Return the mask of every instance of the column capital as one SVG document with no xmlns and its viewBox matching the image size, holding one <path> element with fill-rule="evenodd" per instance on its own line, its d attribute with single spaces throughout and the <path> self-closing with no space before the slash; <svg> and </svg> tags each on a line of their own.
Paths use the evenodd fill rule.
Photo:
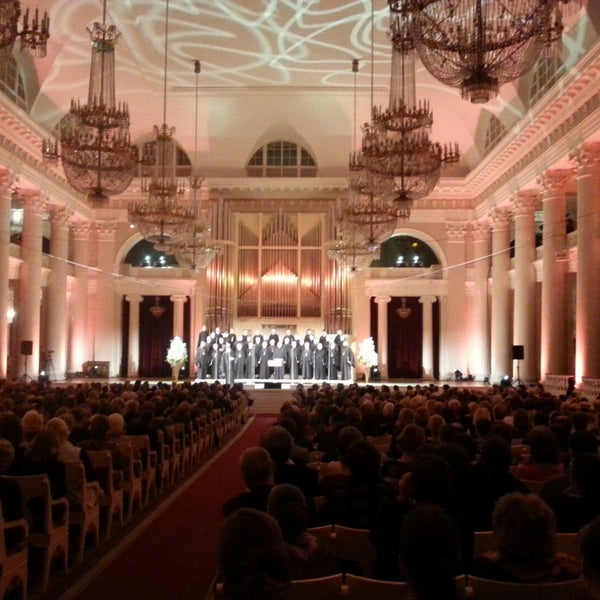
<svg viewBox="0 0 600 600">
<path fill-rule="evenodd" d="M 564 192 L 565 187 L 568 181 L 573 176 L 573 169 L 550 169 L 538 176 L 537 181 L 542 188 L 541 193 L 542 200 L 546 200 Z"/>
<path fill-rule="evenodd" d="M 600 171 L 600 142 L 590 142 L 588 143 L 584 143 L 575 148 L 570 154 L 569 157 L 576 165 L 578 176 Z"/>
<path fill-rule="evenodd" d="M 512 207 L 508 205 L 504 205 L 500 206 L 497 206 L 492 209 L 489 216 L 491 221 L 493 231 L 503 230 L 508 228 L 511 223 L 513 212 Z"/>
<path fill-rule="evenodd" d="M 19 199 L 25 208 L 35 214 L 41 215 L 45 213 L 47 209 L 47 203 L 46 199 L 42 194 L 40 190 L 27 188 L 29 189 L 19 189 L 17 192 Z"/>
<path fill-rule="evenodd" d="M 9 169 L 5 168 L 0 168 L 0 194 L 1 194 L 9 190 L 12 185 L 18 180 L 17 174 L 13 171 Z"/>
<path fill-rule="evenodd" d="M 467 231 L 467 223 L 460 221 L 445 221 L 445 228 L 448 241 L 453 242 L 461 242 L 465 240 L 465 236 Z"/>
<path fill-rule="evenodd" d="M 118 224 L 116 221 L 95 221 L 95 227 L 99 241 L 112 242 L 115 240 L 116 232 Z"/>
<path fill-rule="evenodd" d="M 54 226 L 62 226 L 66 227 L 69 225 L 71 216 L 73 215 L 73 211 L 71 208 L 64 205 L 52 204 L 48 204 L 48 212 L 50 216 L 51 220 L 51 224 Z"/>
<path fill-rule="evenodd" d="M 437 297 L 432 295 L 426 295 L 418 298 L 418 302 L 422 304 L 432 304 L 436 302 L 437 301 Z"/>
<path fill-rule="evenodd" d="M 471 223 L 471 230 L 474 241 L 489 241 L 491 234 L 491 225 L 488 219 L 483 220 L 475 221 Z"/>
<path fill-rule="evenodd" d="M 70 221 L 70 226 L 73 233 L 74 239 L 79 240 L 89 240 L 90 235 L 91 231 L 91 221 L 79 219 L 75 219 Z"/>
<path fill-rule="evenodd" d="M 512 200 L 514 213 L 515 217 L 520 216 L 529 216 L 533 214 L 537 204 L 540 194 L 537 190 L 521 190 L 513 196 Z"/>
<path fill-rule="evenodd" d="M 169 297 L 170 301 L 174 303 L 181 302 L 179 303 L 184 303 L 188 300 L 188 296 L 186 295 L 173 295 Z"/>
<path fill-rule="evenodd" d="M 130 303 L 141 303 L 143 300 L 143 296 L 138 294 L 129 294 L 125 296 L 125 300 Z"/>
<path fill-rule="evenodd" d="M 374 299 L 375 303 L 378 304 L 387 304 L 392 301 L 390 296 L 376 296 Z"/>
</svg>

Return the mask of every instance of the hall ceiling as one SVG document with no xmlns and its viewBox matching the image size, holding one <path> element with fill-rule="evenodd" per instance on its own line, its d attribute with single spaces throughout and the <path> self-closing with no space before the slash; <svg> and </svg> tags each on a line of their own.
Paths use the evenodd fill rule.
<svg viewBox="0 0 600 600">
<path fill-rule="evenodd" d="M 374 51 L 371 57 L 372 0 L 170 0 L 166 122 L 177 128 L 176 139 L 190 153 L 198 140 L 194 136 L 195 94 L 199 96 L 200 136 L 208 136 L 207 121 L 216 115 L 228 121 L 218 110 L 227 111 L 227 99 L 262 95 L 303 96 L 336 96 L 345 108 L 348 145 L 353 137 L 354 76 L 351 71 L 351 59 L 360 59 L 360 68 L 356 80 L 358 125 L 370 119 L 371 79 L 376 104 L 387 105 L 390 66 L 389 13 L 386 0 L 374 0 Z M 121 34 L 116 51 L 116 79 L 117 101 L 126 101 L 130 106 L 132 139 L 136 142 L 150 135 L 153 125 L 162 124 L 166 2 L 161 0 L 107 0 L 107 22 L 115 24 Z M 86 100 L 89 75 L 90 45 L 86 28 L 102 18 L 102 0 L 22 0 L 22 8 L 48 10 L 52 23 L 47 58 L 34 61 L 41 88 L 31 108 L 32 117 L 50 131 L 67 111 L 72 98 Z M 458 91 L 434 80 L 417 61 L 417 99 L 429 99 L 434 117 L 432 140 L 442 142 L 457 142 L 464 157 L 462 168 L 467 171 L 475 166 L 474 143 L 481 111 L 520 117 L 525 112 L 517 94 L 518 84 L 504 84 L 498 98 L 481 107 L 462 100 Z M 581 55 L 581 37 L 574 18 L 567 24 L 571 28 L 566 52 Z M 202 62 L 197 91 L 193 63 L 196 59 Z M 322 128 L 327 128 L 327 118 L 324 114 Z M 371 58 L 375 69 L 371 78 Z M 210 135 L 219 134 L 214 127 Z"/>
</svg>

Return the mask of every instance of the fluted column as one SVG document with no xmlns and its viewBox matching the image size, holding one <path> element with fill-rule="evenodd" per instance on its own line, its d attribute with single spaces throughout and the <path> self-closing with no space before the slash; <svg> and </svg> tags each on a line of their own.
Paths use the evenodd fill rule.
<svg viewBox="0 0 600 600">
<path fill-rule="evenodd" d="M 20 190 L 19 195 L 24 209 L 21 254 L 22 263 L 20 271 L 18 289 L 18 311 L 17 315 L 18 331 L 18 349 L 20 354 L 20 346 L 23 341 L 31 341 L 33 345 L 32 354 L 26 358 L 20 355 L 19 366 L 19 375 L 25 374 L 25 363 L 27 363 L 27 374 L 36 379 L 39 369 L 40 331 L 40 314 L 42 291 L 42 247 L 43 227 L 42 219 L 46 206 L 39 190 Z"/>
<path fill-rule="evenodd" d="M 184 337 L 184 326 L 183 328 L 184 320 L 184 304 L 187 300 L 187 295 L 174 295 L 169 298 L 174 305 L 173 330 L 173 337 L 178 336 L 183 339 Z"/>
<path fill-rule="evenodd" d="M 64 379 L 67 371 L 67 352 L 68 312 L 64 309 L 67 305 L 67 284 L 69 240 L 69 218 L 72 211 L 65 206 L 49 205 L 49 212 L 51 220 L 50 257 L 50 272 L 48 280 L 47 299 L 46 350 L 51 356 L 55 371 L 54 376 L 58 379 Z"/>
<path fill-rule="evenodd" d="M 91 228 L 89 221 L 83 220 L 71 221 L 71 227 L 73 238 L 73 271 L 74 287 L 72 299 L 72 310 L 70 328 L 70 338 L 69 371 L 74 372 L 81 371 L 83 363 L 92 358 L 93 353 L 92 346 L 93 337 L 88 328 L 88 310 L 90 246 Z"/>
<path fill-rule="evenodd" d="M 465 239 L 467 227 L 465 222 L 446 222 L 447 254 L 448 267 L 446 272 L 447 286 L 447 295 L 441 299 L 441 336 L 442 342 L 440 352 L 440 373 L 454 372 L 457 368 L 463 371 L 467 371 L 467 346 L 465 342 L 466 328 L 466 296 L 465 291 L 466 275 L 465 258 L 466 260 Z"/>
<path fill-rule="evenodd" d="M 522 345 L 524 349 L 524 358 L 519 364 L 520 378 L 527 383 L 539 382 L 538 357 L 536 339 L 536 314 L 535 291 L 536 276 L 534 264 L 536 257 L 535 222 L 535 211 L 540 193 L 536 190 L 524 190 L 519 192 L 513 200 L 515 232 L 514 305 L 513 338 L 513 345 Z"/>
<path fill-rule="evenodd" d="M 543 221 L 542 272 L 541 307 L 540 375 L 543 382 L 547 374 L 568 375 L 567 365 L 566 314 L 567 316 L 566 262 L 556 260 L 557 254 L 564 251 L 566 239 L 566 209 L 565 186 L 572 173 L 570 169 L 547 170 L 538 180 L 542 187 Z"/>
<path fill-rule="evenodd" d="M 576 295 L 576 333 L 575 372 L 576 382 L 580 383 L 583 377 L 596 379 L 600 377 L 600 320 L 598 316 L 598 304 L 600 297 L 600 214 L 598 210 L 598 203 L 600 196 L 600 142 L 582 144 L 573 153 L 572 157 L 577 165 L 577 272 Z"/>
<path fill-rule="evenodd" d="M 196 277 L 196 282 L 194 290 L 194 294 L 191 299 L 191 312 L 192 316 L 191 321 L 190 344 L 195 352 L 195 344 L 197 343 L 198 335 L 201 329 L 202 325 L 206 324 L 207 295 L 206 297 L 207 285 L 206 269 L 200 269 Z"/>
<path fill-rule="evenodd" d="M 437 300 L 435 296 L 421 296 L 418 301 L 423 305 L 422 353 L 423 379 L 433 379 L 434 375 L 433 368 L 434 363 L 433 332 L 433 303 Z"/>
<path fill-rule="evenodd" d="M 10 237 L 11 191 L 11 185 L 13 181 L 13 175 L 8 169 L 0 169 L 0 379 L 6 379 L 8 374 L 9 338 L 8 322 L 7 313 L 9 305 L 9 259 Z"/>
<path fill-rule="evenodd" d="M 498 383 L 506 375 L 512 373 L 512 324 L 510 318 L 510 304 L 511 296 L 509 272 L 510 268 L 510 259 L 509 248 L 510 242 L 511 208 L 507 206 L 495 207 L 491 212 L 490 217 L 492 225 L 492 259 L 491 308 L 491 383 Z"/>
<path fill-rule="evenodd" d="M 114 256 L 115 252 L 114 248 L 115 244 L 117 223 L 109 221 L 95 222 L 97 238 L 98 253 L 97 291 L 95 295 L 95 305 L 94 309 L 95 319 L 93 359 L 99 361 L 110 361 L 110 375 L 118 372 L 119 362 L 120 336 L 120 326 L 117 307 L 117 297 L 113 280 Z"/>
<path fill-rule="evenodd" d="M 471 223 L 474 262 L 473 267 L 474 286 L 473 291 L 473 305 L 470 341 L 470 358 L 469 363 L 470 371 L 478 381 L 483 381 L 490 377 L 490 352 L 489 335 L 488 282 L 490 269 L 491 233 L 491 224 L 486 220 Z"/>
<path fill-rule="evenodd" d="M 382 378 L 387 379 L 389 370 L 388 369 L 388 305 L 391 300 L 391 296 L 378 296 L 374 298 L 377 305 L 377 346 L 376 350 L 378 354 L 379 362 L 378 367 L 381 373 Z"/>
<path fill-rule="evenodd" d="M 140 337 L 140 305 L 144 296 L 132 294 L 134 295 L 128 295 L 124 298 L 129 304 L 129 325 L 128 346 L 127 377 L 136 379 L 139 375 Z"/>
</svg>

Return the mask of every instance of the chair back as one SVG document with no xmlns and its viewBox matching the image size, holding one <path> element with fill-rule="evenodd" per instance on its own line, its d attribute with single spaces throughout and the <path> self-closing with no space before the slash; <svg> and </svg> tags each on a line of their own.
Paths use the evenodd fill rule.
<svg viewBox="0 0 600 600">
<path fill-rule="evenodd" d="M 479 600 L 576 600 L 584 598 L 585 590 L 584 580 L 580 578 L 561 582 L 537 583 L 517 583 L 496 581 L 469 575 L 468 580 L 468 588 L 472 589 L 473 599 Z"/>
<path fill-rule="evenodd" d="M 294 600 L 335 600 L 342 597 L 343 581 L 343 575 L 339 573 L 332 575 L 316 578 L 296 580 L 291 580 L 291 586 Z"/>
<path fill-rule="evenodd" d="M 407 583 L 403 582 L 378 580 L 360 576 L 349 574 L 345 574 L 345 588 L 343 597 L 352 600 L 363 600 L 367 599 L 386 600 L 408 600 L 411 596 L 411 591 Z"/>
<path fill-rule="evenodd" d="M 114 480 L 112 456 L 110 450 L 88 450 L 87 453 L 99 483 L 101 487 L 106 494 L 112 494 L 114 490 Z"/>
</svg>

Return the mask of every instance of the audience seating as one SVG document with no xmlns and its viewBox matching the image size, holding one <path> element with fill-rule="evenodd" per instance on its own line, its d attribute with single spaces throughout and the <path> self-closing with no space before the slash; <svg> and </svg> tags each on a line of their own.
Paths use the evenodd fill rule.
<svg viewBox="0 0 600 600">
<path fill-rule="evenodd" d="M 103 495 L 101 499 L 101 507 L 104 507 L 106 515 L 105 538 L 109 539 L 112 529 L 112 524 L 115 513 L 119 515 L 120 524 L 123 525 L 124 519 L 123 494 L 123 490 L 115 486 L 115 478 L 113 470 L 112 456 L 109 450 L 87 451 L 94 470 L 98 475 L 99 481 L 103 491 Z"/>
<path fill-rule="evenodd" d="M 576 600 L 583 599 L 585 587 L 583 579 L 578 579 L 562 582 L 531 584 L 512 583 L 496 581 L 468 575 L 466 589 L 474 600 Z"/>
<path fill-rule="evenodd" d="M 474 534 L 474 538 L 473 555 L 476 556 L 495 549 L 495 541 L 493 531 L 475 531 Z"/>
<path fill-rule="evenodd" d="M 132 444 L 134 452 L 134 459 L 139 462 L 141 468 L 140 475 L 142 480 L 142 484 L 144 496 L 144 504 L 148 503 L 150 498 L 157 495 L 157 485 L 156 481 L 157 469 L 157 452 L 152 450 L 150 446 L 150 438 L 146 435 L 136 435 L 126 437 Z"/>
<path fill-rule="evenodd" d="M 99 532 L 100 528 L 100 499 L 103 492 L 97 482 L 87 482 L 83 462 L 66 463 L 67 484 L 69 489 L 69 526 L 76 526 L 79 531 L 79 543 L 77 553 L 77 562 L 81 562 L 83 558 L 86 539 L 89 534 L 93 534 L 96 548 L 100 542 Z"/>
<path fill-rule="evenodd" d="M 62 553 L 64 571 L 68 574 L 69 530 L 69 506 L 67 498 L 51 499 L 50 484 L 46 475 L 32 475 L 30 476 L 11 476 L 10 478 L 19 484 L 23 499 L 23 510 L 29 526 L 29 542 L 32 547 L 43 550 L 44 555 L 41 592 L 46 593 L 52 560 Z"/>
<path fill-rule="evenodd" d="M 132 442 L 127 439 L 122 440 L 117 443 L 124 464 L 123 475 L 123 490 L 127 497 L 127 521 L 132 517 L 134 504 L 137 500 L 138 506 L 141 510 L 143 503 L 143 498 L 142 479 L 141 475 L 142 467 L 140 461 L 134 459 L 134 450 Z"/>
<path fill-rule="evenodd" d="M 0 599 L 4 599 L 8 590 L 12 588 L 16 589 L 19 587 L 21 600 L 25 600 L 27 596 L 28 578 L 28 524 L 25 518 L 7 522 L 3 519 L 0 505 Z M 21 529 L 22 541 L 13 548 L 7 549 L 5 537 L 5 532 L 15 529 Z"/>
<path fill-rule="evenodd" d="M 579 533 L 557 533 L 555 537 L 556 539 L 556 551 L 570 555 L 581 561 L 581 554 L 579 546 Z"/>
<path fill-rule="evenodd" d="M 165 441 L 165 436 L 163 430 L 157 431 L 158 447 L 159 447 L 157 457 L 157 476 L 160 480 L 160 490 L 162 491 L 166 489 L 170 482 L 171 463 L 170 458 L 170 451 L 169 447 Z"/>
<path fill-rule="evenodd" d="M 347 573 L 344 578 L 346 584 L 342 590 L 344 598 L 351 600 L 366 600 L 370 599 L 383 600 L 408 600 L 411 596 L 411 592 L 407 583 L 403 582 L 377 580 L 362 576 L 354 575 Z"/>
<path fill-rule="evenodd" d="M 291 582 L 293 597 L 297 600 L 335 600 L 342 597 L 343 581 L 343 574 L 340 573 L 332 575 L 316 578 L 297 580 Z"/>
<path fill-rule="evenodd" d="M 182 463 L 183 457 L 179 441 L 176 434 L 174 425 L 168 425 L 164 427 L 164 442 L 168 449 L 168 452 L 170 464 L 169 483 L 173 483 L 177 479 L 181 477 L 183 473 Z"/>
</svg>

